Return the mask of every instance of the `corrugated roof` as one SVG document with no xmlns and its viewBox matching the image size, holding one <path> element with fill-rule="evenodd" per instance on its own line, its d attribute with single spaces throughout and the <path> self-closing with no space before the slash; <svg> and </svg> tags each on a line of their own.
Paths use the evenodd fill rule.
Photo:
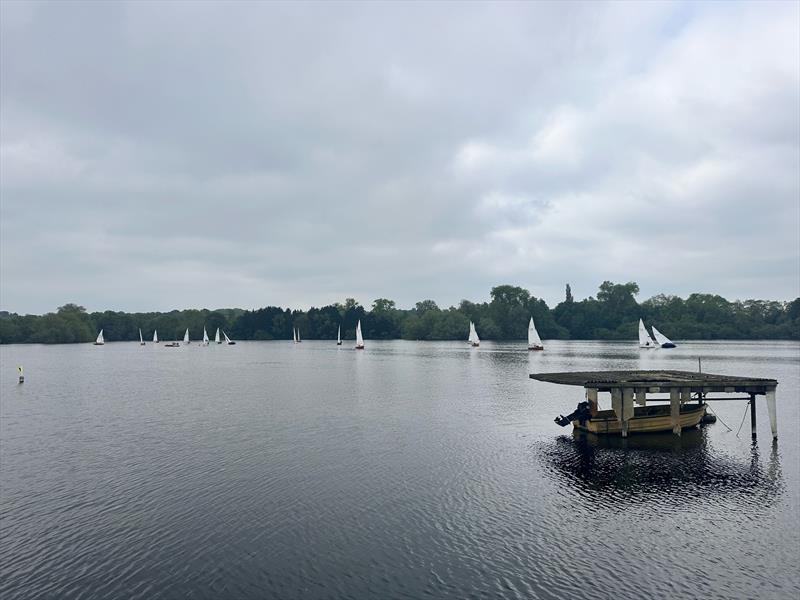
<svg viewBox="0 0 800 600">
<path fill-rule="evenodd" d="M 629 371 L 610 371 L 564 372 L 531 374 L 530 378 L 546 382 L 595 388 L 618 387 L 695 387 L 774 388 L 778 382 L 773 379 L 757 378 L 740 376 L 720 375 L 707 373 L 667 370 L 631 370 Z"/>
</svg>

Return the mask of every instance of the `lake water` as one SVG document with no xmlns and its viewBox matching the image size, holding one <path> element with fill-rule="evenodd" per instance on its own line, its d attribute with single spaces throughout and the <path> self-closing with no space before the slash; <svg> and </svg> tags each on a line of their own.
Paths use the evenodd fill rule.
<svg viewBox="0 0 800 600">
<path fill-rule="evenodd" d="M 165 348 L 151 344 L 0 346 L 0 598 L 24 598 L 632 598 L 797 598 L 800 594 L 800 344 L 785 342 L 683 343 L 675 350 L 639 351 L 634 343 L 548 342 L 545 353 L 528 353 L 523 344 L 485 342 L 476 350 L 461 342 L 368 341 L 364 352 L 326 342 L 244 342 L 231 346 Z M 630 368 L 696 369 L 699 355 L 707 372 L 776 378 L 780 440 L 773 446 L 764 399 L 759 397 L 759 443 L 750 444 L 749 417 L 737 438 L 744 402 L 714 403 L 722 422 L 682 435 L 600 442 L 580 438 L 552 422 L 556 414 L 572 412 L 583 390 L 531 381 L 529 372 Z M 25 365 L 26 383 L 17 386 L 16 365 Z"/>
</svg>

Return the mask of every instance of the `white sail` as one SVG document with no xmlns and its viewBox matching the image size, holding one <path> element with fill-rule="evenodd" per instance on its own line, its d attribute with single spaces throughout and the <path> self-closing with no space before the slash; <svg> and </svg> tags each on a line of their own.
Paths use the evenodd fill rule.
<svg viewBox="0 0 800 600">
<path fill-rule="evenodd" d="M 478 346 L 480 342 L 474 323 L 470 320 L 470 329 L 468 341 L 473 346 Z"/>
<path fill-rule="evenodd" d="M 652 331 L 657 343 L 663 347 L 673 347 L 676 345 L 671 340 L 664 335 L 654 326 L 652 326 Z"/>
<path fill-rule="evenodd" d="M 204 325 L 203 332 L 203 343 L 204 345 L 208 345 L 209 343 L 209 338 L 206 329 Z"/>
<path fill-rule="evenodd" d="M 103 329 L 101 329 L 96 339 L 95 345 L 103 345 L 104 343 Z"/>
<path fill-rule="evenodd" d="M 650 336 L 648 332 L 643 323 L 642 318 L 639 321 L 639 344 L 640 348 L 655 348 L 659 346 L 656 343 Z"/>
<path fill-rule="evenodd" d="M 187 328 L 184 335 L 183 342 L 188 344 L 190 342 L 189 333 L 189 329 Z"/>
<path fill-rule="evenodd" d="M 297 341 L 298 343 L 301 342 L 300 336 L 300 332 L 298 327 L 297 332 Z"/>
<path fill-rule="evenodd" d="M 535 326 L 534 322 L 532 316 L 529 321 L 528 336 L 528 349 L 539 349 L 543 348 L 542 341 Z"/>
<path fill-rule="evenodd" d="M 155 343 L 159 343 L 158 337 L 157 334 L 157 330 L 154 330 L 153 338 L 153 342 Z"/>
<path fill-rule="evenodd" d="M 140 327 L 139 329 L 140 341 L 140 345 L 145 345 L 144 341 L 143 340 L 142 331 Z"/>
<path fill-rule="evenodd" d="M 356 349 L 364 349 L 364 342 L 361 329 L 360 319 L 357 324 L 356 331 Z"/>
<path fill-rule="evenodd" d="M 224 331 L 222 332 L 226 343 L 229 345 L 232 345 L 236 342 L 232 342 L 225 332 Z"/>
<path fill-rule="evenodd" d="M 220 331 L 219 326 L 216 330 L 215 337 L 215 343 L 220 344 L 222 343 L 220 337 Z"/>
<path fill-rule="evenodd" d="M 337 345 L 340 345 L 341 343 L 341 324 L 338 328 L 337 335 Z"/>
<path fill-rule="evenodd" d="M 298 337 L 296 328 L 293 327 L 293 342 L 296 343 L 298 342 Z"/>
</svg>

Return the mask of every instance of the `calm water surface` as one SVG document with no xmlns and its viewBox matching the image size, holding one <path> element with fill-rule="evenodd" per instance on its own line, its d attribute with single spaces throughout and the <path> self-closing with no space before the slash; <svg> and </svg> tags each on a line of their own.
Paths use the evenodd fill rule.
<svg viewBox="0 0 800 600">
<path fill-rule="evenodd" d="M 682 343 L 678 349 L 640 352 L 634 343 L 549 342 L 544 353 L 528 353 L 522 344 L 484 344 L 475 350 L 462 343 L 369 342 L 363 353 L 325 341 L 271 342 L 171 349 L 149 344 L 0 346 L 0 596 L 4 598 L 604 598 L 797 598 L 800 594 L 800 345 L 796 343 Z M 745 403 L 716 403 L 713 407 L 734 432 L 719 423 L 681 437 L 631 438 L 627 444 L 580 439 L 552 422 L 555 415 L 572 411 L 583 390 L 531 381 L 528 372 L 628 368 L 696 369 L 699 355 L 707 372 L 778 378 L 779 442 L 772 444 L 764 399 L 759 399 L 759 441 L 751 445 L 748 421 L 736 438 Z M 25 366 L 26 384 L 16 384 L 16 365 Z"/>
</svg>

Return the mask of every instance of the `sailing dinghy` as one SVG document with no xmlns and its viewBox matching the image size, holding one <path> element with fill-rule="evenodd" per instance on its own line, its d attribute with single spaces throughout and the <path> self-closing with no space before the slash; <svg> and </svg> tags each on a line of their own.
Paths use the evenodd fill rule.
<svg viewBox="0 0 800 600">
<path fill-rule="evenodd" d="M 227 345 L 235 345 L 236 343 L 236 342 L 231 340 L 223 330 L 223 335 Z"/>
<path fill-rule="evenodd" d="M 660 344 L 661 348 L 675 348 L 677 345 L 664 335 L 654 326 L 651 327 L 654 336 L 658 344 Z"/>
<path fill-rule="evenodd" d="M 104 345 L 104 343 L 103 330 L 101 329 L 94 343 L 94 345 Z"/>
<path fill-rule="evenodd" d="M 204 325 L 203 332 L 203 339 L 202 343 L 204 346 L 208 346 L 209 344 L 209 340 L 207 332 L 205 327 Z"/>
<path fill-rule="evenodd" d="M 153 339 L 153 343 L 159 343 L 158 337 L 157 334 L 157 330 L 154 330 Z"/>
<path fill-rule="evenodd" d="M 189 329 L 187 328 L 185 332 L 183 340 L 184 344 L 189 344 L 190 342 L 189 333 Z"/>
<path fill-rule="evenodd" d="M 528 350 L 537 351 L 544 350 L 541 339 L 536 329 L 532 316 L 529 321 L 528 334 Z"/>
<path fill-rule="evenodd" d="M 140 345 L 143 346 L 145 345 L 145 342 L 143 340 L 143 338 L 141 328 L 139 328 L 140 341 Z"/>
<path fill-rule="evenodd" d="M 216 344 L 220 344 L 222 343 L 220 337 L 220 329 L 219 326 L 216 330 L 215 337 L 215 342 Z"/>
<path fill-rule="evenodd" d="M 472 347 L 478 347 L 480 343 L 480 340 L 476 331 L 474 323 L 470 320 L 470 328 L 468 342 Z"/>
<path fill-rule="evenodd" d="M 642 318 L 639 321 L 639 346 L 643 349 L 648 349 L 657 348 L 660 346 L 653 339 L 648 332 L 643 323 Z"/>
<path fill-rule="evenodd" d="M 360 319 L 357 324 L 356 331 L 356 344 L 355 349 L 364 349 L 364 342 L 361 329 Z"/>
<path fill-rule="evenodd" d="M 342 345 L 341 332 L 341 324 L 338 329 L 337 336 L 337 346 L 341 346 Z"/>
</svg>

